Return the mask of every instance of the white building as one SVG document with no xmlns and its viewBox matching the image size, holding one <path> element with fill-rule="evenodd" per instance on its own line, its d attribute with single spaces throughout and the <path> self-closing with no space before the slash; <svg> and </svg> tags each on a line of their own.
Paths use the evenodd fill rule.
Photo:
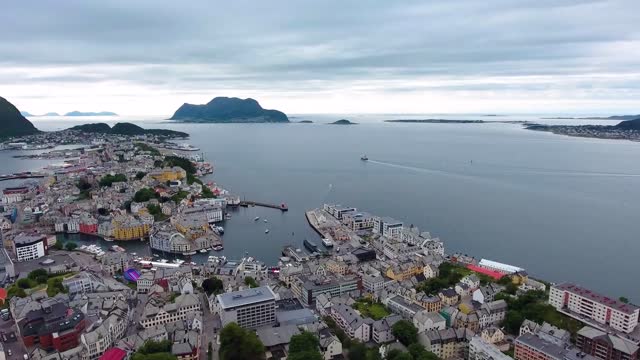
<svg viewBox="0 0 640 360">
<path fill-rule="evenodd" d="M 143 328 L 147 328 L 174 322 L 185 320 L 188 314 L 191 314 L 195 312 L 202 314 L 202 310 L 199 298 L 195 295 L 191 294 L 177 296 L 175 302 L 167 304 L 160 308 L 156 307 L 151 304 L 147 304 L 143 312 L 142 318 L 139 322 Z"/>
<path fill-rule="evenodd" d="M 474 336 L 469 344 L 468 356 L 468 360 L 512 360 L 512 358 L 507 355 L 503 353 L 495 346 L 485 341 L 479 336 Z"/>
<path fill-rule="evenodd" d="M 422 332 L 430 330 L 444 330 L 446 327 L 446 319 L 441 315 L 437 312 L 429 312 L 424 310 L 417 313 L 413 318 L 413 322 L 414 326 L 418 329 L 418 332 Z"/>
<path fill-rule="evenodd" d="M 623 303 L 615 299 L 609 298 L 582 287 L 569 283 L 564 283 L 550 287 L 549 300 L 549 304 L 558 310 L 583 322 L 583 317 L 590 319 L 597 323 L 625 333 L 631 333 L 638 324 L 638 320 L 640 308 L 634 305 Z M 595 325 L 591 322 L 588 323 Z"/>
<path fill-rule="evenodd" d="M 505 274 L 512 274 L 518 272 L 524 271 L 524 269 L 519 267 L 485 259 L 481 259 L 478 265 L 480 267 Z"/>
<path fill-rule="evenodd" d="M 42 235 L 30 235 L 22 233 L 18 235 L 13 239 L 14 243 L 17 262 L 26 261 L 40 258 L 46 255 L 48 249 L 46 236 Z"/>
<path fill-rule="evenodd" d="M 221 294 L 216 296 L 216 307 L 219 312 L 221 320 L 223 326 L 231 322 L 235 322 L 240 326 L 244 328 L 257 328 L 263 326 L 274 325 L 276 321 L 275 311 L 276 307 L 276 295 L 269 286 L 263 286 L 249 289 Z"/>
</svg>

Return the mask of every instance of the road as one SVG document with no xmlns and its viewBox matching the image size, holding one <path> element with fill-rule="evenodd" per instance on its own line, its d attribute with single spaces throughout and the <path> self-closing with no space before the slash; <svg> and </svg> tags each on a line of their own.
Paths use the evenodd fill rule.
<svg viewBox="0 0 640 360">
<path fill-rule="evenodd" d="M 5 321 L 0 319 L 0 341 L 2 341 L 4 347 L 6 358 L 8 360 L 23 360 L 23 355 L 27 353 L 26 349 L 22 340 L 18 335 L 17 329 L 14 320 L 11 318 Z M 8 354 L 8 350 L 11 350 L 12 354 L 10 357 Z M 5 342 L 5 338 L 7 339 Z"/>
<path fill-rule="evenodd" d="M 221 323 L 219 315 L 211 312 L 208 306 L 208 300 L 205 293 L 200 293 L 203 310 L 203 326 L 201 339 L 200 356 L 200 360 L 206 360 L 209 341 L 213 346 L 213 360 L 218 360 L 218 351 L 219 349 L 216 341 L 216 337 L 221 327 Z"/>
</svg>

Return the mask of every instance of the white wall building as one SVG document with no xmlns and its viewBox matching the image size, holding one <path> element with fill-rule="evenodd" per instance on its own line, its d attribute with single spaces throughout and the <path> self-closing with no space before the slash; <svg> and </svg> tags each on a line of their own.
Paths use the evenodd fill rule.
<svg viewBox="0 0 640 360">
<path fill-rule="evenodd" d="M 235 322 L 240 326 L 244 328 L 257 328 L 263 326 L 274 325 L 276 321 L 275 311 L 276 307 L 276 296 L 269 286 L 263 286 L 249 289 L 221 294 L 216 296 L 216 307 L 219 312 L 221 320 L 223 326 L 231 322 Z"/>
</svg>

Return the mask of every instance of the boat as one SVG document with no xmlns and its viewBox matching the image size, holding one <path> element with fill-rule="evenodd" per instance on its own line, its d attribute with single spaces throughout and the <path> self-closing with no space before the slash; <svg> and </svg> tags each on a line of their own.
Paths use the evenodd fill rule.
<svg viewBox="0 0 640 360">
<path fill-rule="evenodd" d="M 360 158 L 362 161 L 367 161 L 369 160 L 366 154 L 364 155 Z"/>
<path fill-rule="evenodd" d="M 221 235 L 224 234 L 224 228 L 221 226 L 217 226 L 216 228 L 217 232 Z"/>
<path fill-rule="evenodd" d="M 127 250 L 125 249 L 124 248 L 117 245 L 112 245 L 110 249 L 113 251 L 118 252 L 124 252 Z"/>
<path fill-rule="evenodd" d="M 214 247 L 213 245 L 213 250 L 216 251 L 222 251 L 224 249 L 222 245 L 215 245 Z"/>
<path fill-rule="evenodd" d="M 157 254 L 153 254 L 153 257 L 158 257 L 161 256 Z"/>
<path fill-rule="evenodd" d="M 179 259 L 174 259 L 172 262 L 172 263 L 180 265 L 184 263 L 186 261 Z"/>
<path fill-rule="evenodd" d="M 305 239 L 303 242 L 303 244 L 307 250 L 308 249 L 311 252 L 318 252 L 318 247 L 316 244 Z"/>
<path fill-rule="evenodd" d="M 263 220 L 265 224 L 266 223 L 269 221 L 266 219 Z"/>
<path fill-rule="evenodd" d="M 269 233 L 269 229 L 265 229 L 265 234 Z"/>
<path fill-rule="evenodd" d="M 114 240 L 114 238 L 108 237 L 104 237 L 104 240 L 107 242 L 113 242 Z"/>
<path fill-rule="evenodd" d="M 226 220 L 228 220 L 232 218 L 231 214 L 226 214 L 225 217 Z"/>
<path fill-rule="evenodd" d="M 258 221 L 260 218 L 261 217 L 256 217 L 255 216 L 254 221 Z"/>
<path fill-rule="evenodd" d="M 166 259 L 160 259 L 160 263 L 167 263 L 170 262 Z"/>
<path fill-rule="evenodd" d="M 324 238 L 322 239 L 322 243 L 325 247 L 329 248 L 333 247 L 333 243 L 330 239 L 326 238 Z"/>
<path fill-rule="evenodd" d="M 201 253 L 206 253 L 209 251 L 206 249 L 202 249 L 198 251 Z"/>
</svg>

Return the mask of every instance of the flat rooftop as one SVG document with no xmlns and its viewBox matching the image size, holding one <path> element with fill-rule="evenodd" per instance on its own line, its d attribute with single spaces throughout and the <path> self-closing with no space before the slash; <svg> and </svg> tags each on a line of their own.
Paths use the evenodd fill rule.
<svg viewBox="0 0 640 360">
<path fill-rule="evenodd" d="M 565 291 L 590 299 L 590 300 L 604 305 L 613 308 L 617 310 L 628 314 L 632 314 L 640 309 L 637 305 L 623 303 L 615 299 L 611 298 L 605 296 L 575 284 L 569 283 L 562 283 L 553 287 Z"/>
<path fill-rule="evenodd" d="M 228 309 L 272 300 L 275 301 L 276 297 L 274 293 L 269 286 L 262 286 L 260 287 L 254 288 L 217 295 L 217 300 L 223 309 Z"/>
</svg>

